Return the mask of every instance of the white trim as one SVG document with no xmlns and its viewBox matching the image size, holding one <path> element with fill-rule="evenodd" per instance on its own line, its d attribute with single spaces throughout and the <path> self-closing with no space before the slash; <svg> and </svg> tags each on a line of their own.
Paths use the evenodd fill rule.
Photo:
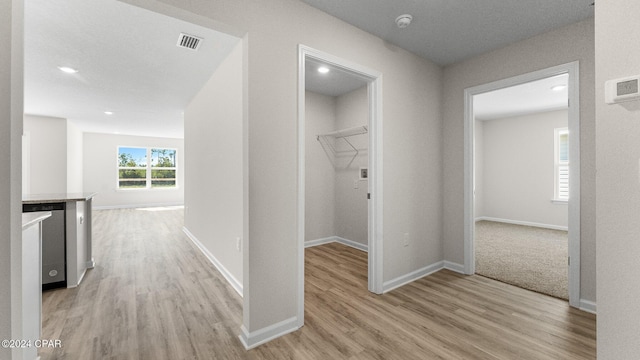
<svg viewBox="0 0 640 360">
<path fill-rule="evenodd" d="M 247 351 L 279 337 L 300 329 L 297 325 L 298 320 L 296 316 L 290 318 L 269 326 L 253 332 L 249 333 L 244 324 L 241 328 L 241 335 L 238 337 Z"/>
<path fill-rule="evenodd" d="M 333 236 L 329 237 L 323 238 L 307 241 L 306 240 L 303 247 L 308 248 L 327 244 L 335 242 L 354 248 L 361 251 L 368 252 L 368 246 L 364 244 L 337 236 Z"/>
<path fill-rule="evenodd" d="M 184 206 L 184 202 L 173 202 L 169 203 L 164 203 L 142 204 L 135 204 L 113 205 L 93 206 L 93 210 L 107 210 L 120 209 L 139 208 L 162 207 L 171 207 Z"/>
<path fill-rule="evenodd" d="M 558 205 L 568 205 L 569 202 L 568 199 L 550 199 L 551 203 Z"/>
<path fill-rule="evenodd" d="M 445 260 L 443 265 L 444 269 L 445 269 L 462 274 L 464 274 L 464 265 L 448 261 Z"/>
<path fill-rule="evenodd" d="M 569 131 L 568 127 L 554 128 L 554 197 L 552 201 L 559 201 L 564 200 L 568 202 L 568 191 L 566 196 L 560 197 L 560 186 L 561 168 L 566 168 L 566 171 L 569 171 L 570 163 L 568 158 L 565 162 L 560 160 L 560 150 L 561 144 L 560 137 L 564 135 L 569 136 Z M 569 183 L 567 183 L 568 190 L 570 191 Z"/>
<path fill-rule="evenodd" d="M 483 216 L 475 218 L 475 221 L 488 221 L 504 223 L 518 225 L 528 226 L 548 229 L 557 230 L 568 231 L 568 227 L 566 226 L 547 224 L 531 222 L 498 218 L 496 218 Z"/>
<path fill-rule="evenodd" d="M 220 262 L 186 227 L 183 227 L 183 231 L 188 237 L 204 255 L 215 267 L 223 276 L 229 283 L 238 294 L 242 297 L 243 295 L 243 286 Z"/>
<path fill-rule="evenodd" d="M 464 89 L 464 252 L 465 275 L 475 273 L 474 232 L 475 217 L 474 212 L 474 141 L 473 96 L 491 91 L 505 88 L 561 74 L 569 74 L 568 84 L 569 102 L 568 115 L 569 131 L 571 135 L 569 152 L 570 156 L 570 197 L 568 206 L 569 250 L 570 263 L 568 272 L 569 286 L 569 304 L 573 307 L 579 307 L 580 299 L 580 159 L 580 126 L 579 85 L 579 61 L 568 63 L 482 85 Z"/>
<path fill-rule="evenodd" d="M 594 302 L 583 299 L 580 299 L 580 304 L 579 309 L 593 314 L 597 314 L 596 309 L 597 311 L 596 303 Z"/>
<path fill-rule="evenodd" d="M 335 236 L 330 236 L 332 237 L 327 237 L 313 240 L 307 241 L 304 242 L 304 247 L 307 248 L 324 245 L 330 243 L 337 242 L 337 237 Z"/>
<path fill-rule="evenodd" d="M 82 272 L 82 273 L 79 278 L 78 281 L 78 285 L 80 285 L 86 273 L 87 268 L 85 268 Z"/>
<path fill-rule="evenodd" d="M 368 252 L 368 246 L 364 244 L 351 240 L 340 237 L 336 237 L 336 241 L 341 244 L 351 247 L 364 252 Z"/>
<path fill-rule="evenodd" d="M 379 294 L 383 292 L 383 193 L 382 177 L 383 173 L 382 164 L 383 159 L 382 148 L 382 119 L 383 115 L 382 106 L 382 73 L 301 44 L 298 47 L 298 166 L 297 197 L 298 264 L 297 269 L 298 279 L 298 294 L 297 319 L 299 328 L 304 325 L 304 265 L 305 231 L 305 122 L 305 59 L 310 58 L 318 60 L 343 70 L 368 82 L 368 95 L 369 117 L 368 121 L 369 151 L 368 167 L 369 171 L 368 191 L 371 195 L 368 205 L 368 271 L 368 290 Z"/>
<path fill-rule="evenodd" d="M 402 286 L 426 276 L 430 275 L 446 267 L 444 261 L 440 261 L 435 263 L 411 272 L 396 278 L 389 281 L 384 282 L 383 293 L 386 293 Z"/>
</svg>

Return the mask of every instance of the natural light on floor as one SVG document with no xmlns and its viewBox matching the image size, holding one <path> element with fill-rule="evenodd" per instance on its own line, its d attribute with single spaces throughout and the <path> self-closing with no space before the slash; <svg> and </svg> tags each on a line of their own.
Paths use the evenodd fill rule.
<svg viewBox="0 0 640 360">
<path fill-rule="evenodd" d="M 136 210 L 145 211 L 164 211 L 173 210 L 182 209 L 185 207 L 183 206 L 164 206 L 162 207 L 152 207 L 140 208 L 136 208 Z"/>
</svg>

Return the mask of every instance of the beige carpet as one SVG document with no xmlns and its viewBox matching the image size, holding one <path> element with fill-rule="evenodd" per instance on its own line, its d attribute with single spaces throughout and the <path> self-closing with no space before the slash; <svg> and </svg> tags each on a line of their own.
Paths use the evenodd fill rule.
<svg viewBox="0 0 640 360">
<path fill-rule="evenodd" d="M 475 231 L 476 273 L 491 278 L 523 288 L 546 294 L 563 299 L 568 299 L 568 232 L 487 221 L 477 221 Z"/>
</svg>

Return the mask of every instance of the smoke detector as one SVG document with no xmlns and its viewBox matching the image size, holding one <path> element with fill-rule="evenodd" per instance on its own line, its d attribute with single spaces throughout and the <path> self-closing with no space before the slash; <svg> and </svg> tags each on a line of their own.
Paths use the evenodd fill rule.
<svg viewBox="0 0 640 360">
<path fill-rule="evenodd" d="M 402 29 L 405 28 L 410 25 L 410 24 L 412 20 L 412 16 L 408 14 L 404 14 L 399 16 L 395 19 L 397 26 Z"/>
</svg>

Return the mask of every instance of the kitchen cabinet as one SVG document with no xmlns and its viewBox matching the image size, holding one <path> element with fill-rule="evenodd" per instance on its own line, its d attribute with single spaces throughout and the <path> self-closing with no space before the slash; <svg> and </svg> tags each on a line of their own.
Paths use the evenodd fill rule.
<svg viewBox="0 0 640 360">
<path fill-rule="evenodd" d="M 41 339 L 42 315 L 41 267 L 41 243 L 42 221 L 50 217 L 51 212 L 34 212 L 22 215 L 22 259 L 20 289 L 20 298 L 21 324 L 19 332 L 19 336 L 15 338 L 23 341 L 24 345 L 28 344 L 31 346 L 13 346 L 12 350 L 13 354 L 12 358 L 33 360 L 37 358 L 37 352 L 36 341 Z"/>
</svg>

